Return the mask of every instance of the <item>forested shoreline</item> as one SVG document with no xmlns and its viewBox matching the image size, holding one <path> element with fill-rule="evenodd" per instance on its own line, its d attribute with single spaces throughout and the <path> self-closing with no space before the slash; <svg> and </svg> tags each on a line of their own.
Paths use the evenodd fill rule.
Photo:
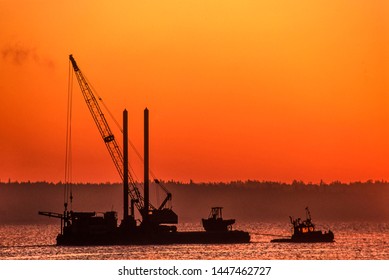
<svg viewBox="0 0 389 280">
<path fill-rule="evenodd" d="M 225 218 L 232 217 L 240 221 L 288 221 L 288 216 L 304 216 L 304 207 L 309 206 L 315 220 L 336 221 L 389 221 L 389 210 L 387 206 L 389 199 L 389 183 L 384 181 L 373 181 L 348 183 L 336 182 L 315 184 L 296 181 L 289 183 L 248 180 L 244 181 L 206 183 L 167 181 L 161 183 L 171 192 L 173 197 L 172 206 L 179 216 L 180 222 L 187 222 L 197 221 L 207 216 L 211 206 L 223 206 Z M 9 182 L 0 182 L 0 223 L 44 223 L 56 221 L 38 215 L 38 211 L 44 211 L 63 212 L 64 194 L 64 183 L 36 182 Z M 117 211 L 120 219 L 122 211 L 122 185 L 118 183 L 78 183 L 72 185 L 73 202 L 71 207 L 75 211 L 92 211 L 101 212 L 113 210 Z M 152 182 L 150 192 L 153 205 L 159 205 L 165 197 L 165 193 L 156 184 Z"/>
</svg>

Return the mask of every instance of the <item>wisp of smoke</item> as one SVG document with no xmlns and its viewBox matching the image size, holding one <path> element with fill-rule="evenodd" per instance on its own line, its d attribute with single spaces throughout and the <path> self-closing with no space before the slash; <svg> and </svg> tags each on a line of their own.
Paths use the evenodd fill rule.
<svg viewBox="0 0 389 280">
<path fill-rule="evenodd" d="M 26 63 L 31 60 L 32 61 L 40 65 L 43 65 L 53 69 L 54 65 L 54 62 L 50 59 L 42 59 L 38 54 L 36 50 L 36 48 L 26 47 L 20 44 L 21 43 L 16 43 L 16 44 L 4 46 L 1 51 L 2 57 L 3 60 L 10 61 L 14 64 L 17 65 L 22 65 Z"/>
</svg>

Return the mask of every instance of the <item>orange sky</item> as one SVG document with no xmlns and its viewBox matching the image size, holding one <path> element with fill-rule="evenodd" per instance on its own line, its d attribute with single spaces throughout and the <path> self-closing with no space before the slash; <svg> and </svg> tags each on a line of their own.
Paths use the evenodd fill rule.
<svg viewBox="0 0 389 280">
<path fill-rule="evenodd" d="M 389 5 L 387 1 L 333 0 L 228 1 L 224 0 L 168 1 L 22 1 L 0 0 L 0 118 L 1 122 L 0 153 L 0 180 L 44 180 L 57 182 L 64 179 L 67 86 L 68 80 L 68 55 L 72 53 L 85 74 L 119 121 L 124 107 L 130 111 L 130 138 L 142 153 L 142 125 L 143 110 L 146 106 L 150 109 L 151 167 L 159 178 L 186 181 L 272 180 L 289 182 L 295 179 L 310 182 L 326 181 L 389 180 Z M 74 81 L 73 156 L 73 181 L 89 182 L 120 181 L 118 176 L 84 102 L 78 84 Z M 142 176 L 140 162 L 130 155 L 139 180 Z"/>
</svg>

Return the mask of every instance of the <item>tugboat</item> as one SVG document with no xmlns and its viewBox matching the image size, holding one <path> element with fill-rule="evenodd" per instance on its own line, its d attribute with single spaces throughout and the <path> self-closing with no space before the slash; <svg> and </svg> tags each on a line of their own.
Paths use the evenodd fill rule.
<svg viewBox="0 0 389 280">
<path fill-rule="evenodd" d="M 205 230 L 208 231 L 225 231 L 232 230 L 232 225 L 235 223 L 235 219 L 232 219 L 224 220 L 222 216 L 222 207 L 212 207 L 208 219 L 202 219 L 202 223 Z"/>
<path fill-rule="evenodd" d="M 327 232 L 323 232 L 319 230 L 315 230 L 315 226 L 312 222 L 311 215 L 308 207 L 306 207 L 306 220 L 303 221 L 299 218 L 295 219 L 290 216 L 290 220 L 293 227 L 293 234 L 290 239 L 274 239 L 270 242 L 291 242 L 300 243 L 321 242 L 334 242 L 334 233 L 330 230 Z"/>
</svg>

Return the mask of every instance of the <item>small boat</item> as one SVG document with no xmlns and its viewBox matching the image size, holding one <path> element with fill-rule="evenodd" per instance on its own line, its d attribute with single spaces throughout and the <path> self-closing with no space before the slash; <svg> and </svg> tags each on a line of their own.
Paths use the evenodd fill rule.
<svg viewBox="0 0 389 280">
<path fill-rule="evenodd" d="M 306 220 L 303 221 L 299 218 L 295 219 L 290 216 L 290 220 L 292 224 L 293 228 L 293 235 L 288 239 L 274 239 L 270 242 L 292 242 L 299 243 L 320 242 L 334 242 L 334 236 L 333 231 L 329 230 L 323 233 L 323 232 L 319 230 L 315 230 L 315 226 L 312 222 L 311 215 L 307 206 L 306 209 Z"/>
<path fill-rule="evenodd" d="M 230 219 L 224 220 L 222 216 L 222 207 L 212 207 L 208 219 L 202 219 L 202 223 L 205 230 L 208 231 L 227 231 L 232 230 L 232 224 L 236 223 L 235 222 L 235 219 Z"/>
</svg>

